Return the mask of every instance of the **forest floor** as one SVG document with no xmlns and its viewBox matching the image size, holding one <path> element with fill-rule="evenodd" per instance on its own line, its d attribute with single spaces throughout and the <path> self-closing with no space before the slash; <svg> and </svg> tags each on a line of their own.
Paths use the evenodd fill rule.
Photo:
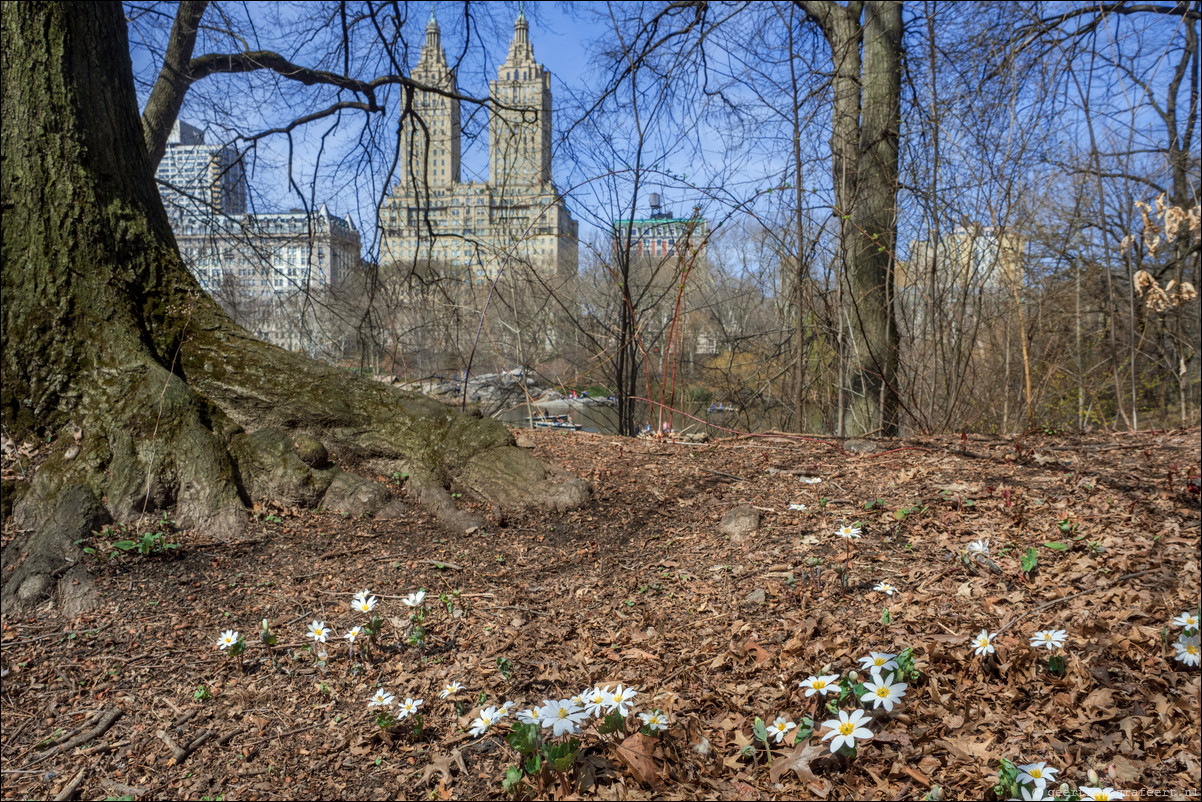
<svg viewBox="0 0 1202 802">
<path fill-rule="evenodd" d="M 264 508 L 240 540 L 225 543 L 162 530 L 182 547 L 165 556 L 88 558 L 103 604 L 75 621 L 48 605 L 35 615 L 2 617 L 2 798 L 154 799 L 503 799 L 502 780 L 516 754 L 505 741 L 517 710 L 479 738 L 468 734 L 480 706 L 515 701 L 521 708 L 604 684 L 636 687 L 635 711 L 663 710 L 672 726 L 660 736 L 602 734 L 590 723 L 582 734 L 583 750 L 566 785 L 526 786 L 544 798 L 919 799 L 939 786 L 945 799 L 991 797 L 1001 760 L 1044 761 L 1072 786 L 1101 785 L 1127 792 L 1196 798 L 1200 787 L 1200 670 L 1174 660 L 1172 619 L 1199 604 L 1199 429 L 1137 435 L 918 438 L 884 444 L 888 451 L 846 454 L 828 441 L 759 436 L 699 445 L 550 431 L 520 433 L 535 454 L 593 482 L 594 498 L 584 509 L 518 512 L 471 534 L 448 534 L 419 506 L 388 520 Z M 912 649 L 918 674 L 891 713 L 878 710 L 853 760 L 831 755 L 820 726 L 812 742 L 794 743 L 796 728 L 768 754 L 753 741 L 753 721 L 834 717 L 803 696 L 798 683 L 813 674 L 850 672 L 870 652 Z M 352 660 L 343 633 L 367 617 L 350 609 L 353 593 L 367 587 L 385 624 L 371 661 Z M 384 731 L 366 702 L 379 687 L 401 698 L 423 698 L 424 731 L 415 736 L 411 717 Z M 405 643 L 408 593 L 427 589 L 424 650 Z M 762 519 L 751 534 L 722 535 L 719 522 L 732 507 L 751 505 Z M 223 630 L 238 630 L 248 643 L 243 667 L 215 644 Z M 1035 650 L 1028 644 L 1036 629 L 1067 630 L 1062 650 Z M 320 662 L 305 629 L 315 619 L 335 630 Z M 998 633 L 995 655 L 975 656 L 972 642 L 981 630 Z M 968 541 L 989 538 L 989 559 L 961 560 Z M 259 622 L 266 617 L 279 640 L 271 655 L 258 641 Z M 834 530 L 861 523 L 862 535 L 849 553 Z M 97 535 L 90 544 L 106 557 L 117 534 Z M 1027 576 L 1019 558 L 1033 548 L 1038 564 Z M 1062 675 L 1048 670 L 1049 653 L 1066 658 Z M 453 680 L 464 690 L 444 700 L 438 691 Z M 882 580 L 900 588 L 893 598 L 873 589 Z"/>
</svg>

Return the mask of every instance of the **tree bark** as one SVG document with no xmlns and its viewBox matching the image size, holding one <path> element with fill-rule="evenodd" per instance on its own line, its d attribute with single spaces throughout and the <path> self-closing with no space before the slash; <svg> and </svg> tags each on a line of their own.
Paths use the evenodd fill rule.
<svg viewBox="0 0 1202 802">
<path fill-rule="evenodd" d="M 3 313 L 0 416 L 10 435 L 59 436 L 12 515 L 24 531 L 3 553 L 4 606 L 34 604 L 48 594 L 74 554 L 74 541 L 109 520 L 128 521 L 170 507 L 179 526 L 225 536 L 242 528 L 250 503 L 269 500 L 363 512 L 380 507 L 388 496 L 383 487 L 327 463 L 327 452 L 343 465 L 411 475 L 409 491 L 451 525 L 467 529 L 480 522 L 454 507 L 448 489 L 458 488 L 499 505 L 577 505 L 588 496 L 583 481 L 550 477 L 546 467 L 518 448 L 502 424 L 468 415 L 262 343 L 234 325 L 184 268 L 157 191 L 136 104 L 125 24 L 120 3 L 3 3 L 3 118 Z"/>
<path fill-rule="evenodd" d="M 896 385 L 899 354 L 897 329 L 893 311 L 893 280 L 896 246 L 902 19 L 900 2 L 850 2 L 845 6 L 814 0 L 796 0 L 804 12 L 819 25 L 831 49 L 834 69 L 833 82 L 832 168 L 845 279 L 843 316 L 849 321 L 850 341 L 842 417 L 847 434 L 897 434 L 899 401 Z"/>
</svg>

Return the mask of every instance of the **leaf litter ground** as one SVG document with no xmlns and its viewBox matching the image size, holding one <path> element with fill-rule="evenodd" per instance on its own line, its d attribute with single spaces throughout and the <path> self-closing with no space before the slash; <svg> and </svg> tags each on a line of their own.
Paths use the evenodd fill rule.
<svg viewBox="0 0 1202 802">
<path fill-rule="evenodd" d="M 392 508 L 388 519 L 264 509 L 241 540 L 220 543 L 178 533 L 182 548 L 170 557 L 91 562 L 103 604 L 75 621 L 48 607 L 31 616 L 2 615 L 3 798 L 497 799 L 512 754 L 497 730 L 475 740 L 466 733 L 476 702 L 536 704 L 598 684 L 633 684 L 641 709 L 662 708 L 675 722 L 665 737 L 614 743 L 587 734 L 573 794 L 588 799 L 920 798 L 936 783 L 947 798 L 988 796 L 1001 758 L 1048 761 L 1075 787 L 1095 770 L 1105 786 L 1182 796 L 1199 787 L 1199 672 L 1172 660 L 1170 620 L 1199 601 L 1199 503 L 1187 480 L 1199 474 L 1199 429 L 1162 434 L 906 440 L 876 453 L 849 454 L 821 440 L 753 436 L 698 445 L 559 432 L 521 433 L 535 454 L 593 482 L 594 501 L 576 512 L 515 512 L 470 535 L 448 534 L 420 507 Z M 756 718 L 812 714 L 797 685 L 811 673 L 845 673 L 871 650 L 896 652 L 913 646 L 922 675 L 847 767 L 819 747 L 783 743 L 771 764 L 739 756 Z M 351 594 L 365 587 L 381 598 L 384 649 L 354 669 L 341 634 L 364 618 L 350 609 Z M 423 698 L 426 729 L 418 739 L 402 726 L 381 733 L 365 703 L 380 686 L 397 695 Z M 424 652 L 400 643 L 408 612 L 399 599 L 422 586 L 428 590 L 429 634 Z M 1052 675 L 1027 640 L 1044 627 L 1068 630 L 1065 676 Z M 327 665 L 317 665 L 303 633 L 314 618 L 335 628 Z M 742 504 L 761 514 L 759 528 L 749 534 L 721 535 L 722 515 Z M 245 672 L 214 647 L 224 629 L 238 629 L 248 641 Z M 974 658 L 968 640 L 981 630 L 1001 631 L 994 660 Z M 955 555 L 968 541 L 990 538 L 990 559 L 967 567 Z M 254 634 L 265 617 L 280 637 L 274 667 Z M 834 529 L 859 521 L 864 533 L 849 556 Z M 453 679 L 463 683 L 460 712 L 437 691 Z M 1024 575 L 1019 558 L 1034 547 L 1039 561 L 1031 577 Z M 872 588 L 883 580 L 901 588 L 891 600 Z M 436 599 L 458 591 L 453 615 Z"/>
</svg>

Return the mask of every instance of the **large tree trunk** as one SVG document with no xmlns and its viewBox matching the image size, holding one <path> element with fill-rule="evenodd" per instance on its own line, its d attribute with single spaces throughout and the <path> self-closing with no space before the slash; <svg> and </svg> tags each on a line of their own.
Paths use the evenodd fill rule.
<svg viewBox="0 0 1202 802">
<path fill-rule="evenodd" d="M 543 465 L 513 445 L 509 431 L 494 421 L 457 414 L 437 402 L 401 393 L 255 340 L 234 324 L 194 281 L 181 261 L 157 191 L 137 111 L 124 21 L 120 3 L 5 3 L 3 7 L 3 331 L 0 406 L 4 428 L 13 435 L 49 433 L 59 438 L 12 515 L 25 531 L 3 553 L 3 603 L 26 605 L 44 598 L 65 568 L 59 588 L 87 586 L 85 574 L 71 564 L 75 541 L 110 519 L 124 521 L 172 507 L 179 526 L 227 536 L 243 527 L 249 504 L 263 500 L 363 511 L 379 507 L 388 495 L 382 486 L 343 472 L 325 458 L 387 474 L 400 470 L 411 475 L 411 492 L 453 526 L 470 527 L 478 522 L 454 508 L 448 488 L 463 488 L 499 505 L 578 505 L 588 494 L 581 480 L 550 481 Z"/>
<path fill-rule="evenodd" d="M 893 267 L 896 249 L 902 19 L 900 2 L 849 2 L 845 7 L 823 0 L 797 0 L 801 8 L 818 23 L 832 51 L 833 83 L 832 169 L 843 262 L 842 280 L 846 281 L 842 314 L 851 334 L 849 352 L 841 357 L 848 361 L 842 418 L 846 430 L 841 434 L 897 434 L 899 402 L 896 381 L 898 362 L 898 336 L 893 310 Z"/>
</svg>

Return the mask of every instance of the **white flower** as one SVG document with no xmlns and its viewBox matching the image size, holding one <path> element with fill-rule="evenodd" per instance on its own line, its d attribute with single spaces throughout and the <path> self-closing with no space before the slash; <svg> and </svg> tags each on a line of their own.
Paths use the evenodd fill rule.
<svg viewBox="0 0 1202 802">
<path fill-rule="evenodd" d="M 1046 786 L 1041 784 L 1037 784 L 1033 787 L 1029 788 L 1025 785 L 1020 787 L 1020 796 L 1012 798 L 1013 802 L 1054 802 L 1056 797 L 1048 795 L 1046 790 Z"/>
<path fill-rule="evenodd" d="M 385 692 L 383 689 L 379 689 L 371 698 L 368 704 L 369 707 L 386 706 L 390 706 L 393 702 L 395 698 L 393 694 Z"/>
<path fill-rule="evenodd" d="M 803 511 L 807 509 L 806 504 L 796 503 L 789 503 L 789 509 L 795 511 Z"/>
<path fill-rule="evenodd" d="M 831 692 L 840 690 L 838 685 L 839 675 L 825 675 L 823 676 L 812 676 L 800 683 L 800 687 L 807 688 L 805 696 L 808 697 L 818 694 L 824 696 Z"/>
<path fill-rule="evenodd" d="M 480 716 L 471 722 L 472 726 L 468 733 L 472 736 L 477 737 L 483 735 L 495 722 L 499 718 L 497 709 L 491 706 L 481 712 Z"/>
<path fill-rule="evenodd" d="M 1120 800 L 1125 798 L 1123 793 L 1110 787 L 1103 788 L 1095 787 L 1079 787 L 1078 792 L 1082 799 L 1094 800 L 1098 802 L 1103 802 L 1111 800 Z"/>
<path fill-rule="evenodd" d="M 875 709 L 883 705 L 887 712 L 891 712 L 894 705 L 904 696 L 907 685 L 903 683 L 890 684 L 889 679 L 882 679 L 880 672 L 874 672 L 870 682 L 864 684 L 865 692 L 861 698 L 863 705 L 872 700 Z"/>
<path fill-rule="evenodd" d="M 1198 666 L 1200 661 L 1199 637 L 1195 635 L 1191 637 L 1180 636 L 1174 647 L 1176 652 L 1175 659 L 1183 663 L 1188 666 Z"/>
<path fill-rule="evenodd" d="M 897 655 L 890 653 L 885 653 L 871 652 L 868 656 L 858 658 L 862 668 L 872 673 L 891 669 L 895 670 L 899 668 L 895 659 Z"/>
<path fill-rule="evenodd" d="M 325 626 L 324 622 L 314 621 L 308 626 L 308 637 L 313 638 L 317 642 L 325 643 L 330 633 L 329 629 Z"/>
<path fill-rule="evenodd" d="M 861 528 L 859 527 L 849 525 L 845 525 L 836 530 L 837 536 L 847 539 L 857 539 L 861 537 Z"/>
<path fill-rule="evenodd" d="M 823 736 L 822 740 L 833 738 L 830 748 L 831 753 L 838 752 L 842 747 L 855 748 L 855 739 L 868 739 L 872 737 L 872 732 L 862 725 L 870 721 L 867 715 L 862 709 L 855 709 L 850 715 L 845 711 L 839 711 L 839 719 L 834 719 L 823 722 L 822 727 L 830 728 L 830 732 Z"/>
<path fill-rule="evenodd" d="M 1055 776 L 1059 770 L 1055 768 L 1048 767 L 1045 762 L 1040 762 L 1017 766 L 1018 772 L 1017 778 L 1020 783 L 1033 783 L 1039 787 L 1044 787 L 1047 783 L 1055 781 Z"/>
<path fill-rule="evenodd" d="M 776 743 L 780 744 L 790 730 L 796 727 L 796 724 L 783 716 L 778 716 L 772 724 L 767 727 L 768 734 L 775 737 Z"/>
<path fill-rule="evenodd" d="M 980 540 L 970 542 L 964 549 L 965 555 L 980 554 L 988 556 L 990 552 L 989 542 L 989 538 L 985 538 Z"/>
<path fill-rule="evenodd" d="M 363 631 L 361 626 L 356 626 L 351 628 L 343 637 L 353 644 L 359 636 L 361 636 Z"/>
<path fill-rule="evenodd" d="M 524 710 L 520 710 L 516 715 L 520 722 L 525 724 L 542 725 L 542 715 L 543 709 L 539 707 L 531 707 Z"/>
<path fill-rule="evenodd" d="M 875 591 L 882 592 L 891 597 L 896 592 L 898 592 L 898 588 L 886 582 L 881 581 L 874 588 Z"/>
<path fill-rule="evenodd" d="M 427 593 L 424 590 L 409 594 L 409 595 L 400 601 L 408 607 L 417 607 L 421 605 Z"/>
<path fill-rule="evenodd" d="M 624 688 L 620 683 L 615 691 L 611 694 L 608 703 L 608 712 L 616 712 L 623 717 L 628 716 L 631 709 L 630 700 L 639 693 L 630 687 Z"/>
<path fill-rule="evenodd" d="M 806 484 L 817 484 L 822 482 L 821 477 L 813 477 L 799 476 L 799 482 Z"/>
<path fill-rule="evenodd" d="M 498 711 L 497 718 L 498 719 L 508 716 L 510 709 L 515 706 L 516 703 L 512 701 L 505 701 Z"/>
<path fill-rule="evenodd" d="M 987 630 L 982 630 L 978 636 L 974 639 L 974 651 L 977 656 L 983 656 L 995 653 L 995 648 L 992 642 L 997 633 L 988 634 Z"/>
<path fill-rule="evenodd" d="M 412 714 L 416 714 L 418 709 L 423 703 L 423 699 L 414 699 L 410 697 L 398 705 L 399 709 L 398 719 L 402 719 Z"/>
<path fill-rule="evenodd" d="M 586 689 L 569 698 L 575 704 L 583 709 L 586 705 L 586 698 L 591 689 Z"/>
<path fill-rule="evenodd" d="M 595 687 L 584 694 L 584 701 L 582 705 L 589 716 L 597 717 L 602 715 L 603 709 L 609 705 L 609 701 L 612 694 L 609 685 L 603 687 L 599 686 Z"/>
<path fill-rule="evenodd" d="M 352 601 L 352 605 L 353 609 L 366 614 L 371 612 L 378 602 L 377 598 L 373 596 L 357 596 Z M 366 595 L 366 590 L 362 592 Z"/>
<path fill-rule="evenodd" d="M 1030 644 L 1034 649 L 1043 646 L 1050 650 L 1062 647 L 1067 636 L 1066 630 L 1053 630 L 1049 629 L 1036 632 L 1031 639 Z"/>
<path fill-rule="evenodd" d="M 445 698 L 458 692 L 461 690 L 462 686 L 458 681 L 453 681 L 444 686 L 443 690 L 439 694 L 440 698 Z"/>
<path fill-rule="evenodd" d="M 638 714 L 639 718 L 643 721 L 644 725 L 653 732 L 668 729 L 668 723 L 667 718 L 660 710 L 654 710 L 649 713 L 646 712 Z"/>
<path fill-rule="evenodd" d="M 553 736 L 578 733 L 581 720 L 586 716 L 584 711 L 569 698 L 552 702 L 541 710 L 542 726 L 551 728 Z"/>
<path fill-rule="evenodd" d="M 233 630 L 226 630 L 220 635 L 218 642 L 218 646 L 220 650 L 225 650 L 234 646 L 238 643 L 240 637 L 238 632 Z"/>
<path fill-rule="evenodd" d="M 1172 620 L 1172 625 L 1176 627 L 1183 627 L 1187 629 L 1197 629 L 1199 625 L 1199 618 L 1197 612 L 1184 612 Z"/>
</svg>

